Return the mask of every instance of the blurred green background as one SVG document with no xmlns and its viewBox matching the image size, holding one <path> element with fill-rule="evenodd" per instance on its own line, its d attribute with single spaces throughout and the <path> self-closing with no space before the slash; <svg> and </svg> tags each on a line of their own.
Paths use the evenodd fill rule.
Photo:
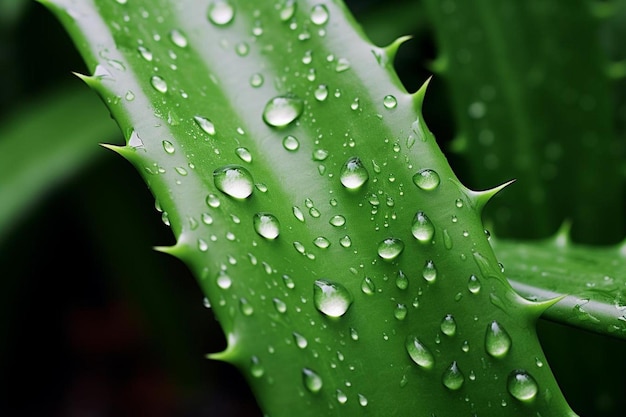
<svg viewBox="0 0 626 417">
<path fill-rule="evenodd" d="M 89 73 L 66 33 L 53 16 L 40 4 L 24 0 L 1 0 L 0 5 L 0 149 L 0 195 L 8 195 L 6 177 L 13 175 L 13 197 L 0 203 L 0 416 L 262 416 L 242 376 L 232 366 L 202 358 L 225 347 L 224 337 L 193 277 L 181 262 L 151 248 L 175 243 L 169 229 L 164 225 L 148 189 L 128 161 L 97 145 L 101 143 L 123 144 L 121 136 L 101 100 L 71 73 Z M 539 328 L 550 362 L 575 410 L 590 416 L 621 416 L 626 412 L 625 343 L 542 321 Z M 353 0 L 346 2 L 375 44 L 385 46 L 399 36 L 409 34 L 414 38 L 401 47 L 394 65 L 408 90 L 413 92 L 432 74 L 430 66 L 437 55 L 434 36 L 420 1 Z M 472 182 L 458 154 L 448 152 L 456 130 L 448 89 L 436 76 L 429 86 L 424 113 L 427 122 L 460 178 Z M 617 128 L 622 130 L 626 112 L 622 103 L 615 114 Z M 611 29 L 617 34 L 625 32 L 618 18 Z M 610 44 L 606 49 L 620 59 L 620 51 Z M 18 145 L 7 143 L 9 137 L 19 137 Z"/>
</svg>

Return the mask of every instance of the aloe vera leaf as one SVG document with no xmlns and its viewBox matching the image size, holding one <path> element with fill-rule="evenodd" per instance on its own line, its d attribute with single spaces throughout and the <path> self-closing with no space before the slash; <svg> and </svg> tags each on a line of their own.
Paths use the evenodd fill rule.
<svg viewBox="0 0 626 417">
<path fill-rule="evenodd" d="M 572 219 L 572 237 L 576 241 L 592 244 L 616 243 L 624 235 L 622 156 L 614 130 L 614 113 L 611 81 L 607 75 L 608 59 L 599 40 L 599 21 L 591 12 L 590 2 L 583 0 L 564 3 L 535 0 L 522 2 L 481 0 L 474 2 L 448 2 L 426 1 L 427 8 L 440 54 L 433 66 L 439 77 L 443 77 L 448 87 L 457 127 L 456 149 L 466 158 L 468 171 L 466 181 L 470 186 L 481 188 L 495 181 L 518 180 L 507 192 L 507 197 L 495 199 L 486 212 L 499 236 L 517 238 L 547 237 L 555 232 L 564 219 Z"/>
<path fill-rule="evenodd" d="M 413 94 L 406 93 L 390 64 L 399 44 L 384 49 L 369 43 L 341 2 L 249 2 L 120 2 L 45 2 L 65 26 L 94 75 L 82 77 L 102 98 L 126 135 L 127 146 L 114 148 L 138 169 L 166 216 L 178 243 L 162 250 L 183 260 L 198 279 L 229 342 L 226 351 L 209 355 L 239 367 L 268 416 L 467 414 L 525 416 L 530 414 L 573 415 L 547 365 L 536 336 L 534 322 L 551 303 L 533 303 L 517 295 L 508 283 L 483 232 L 481 209 L 501 187 L 478 193 L 461 186 L 420 115 L 426 87 Z"/>
<path fill-rule="evenodd" d="M 14 228 L 35 205 L 55 187 L 87 165 L 91 163 L 102 155 L 102 150 L 97 143 L 101 141 L 110 141 L 120 136 L 119 128 L 108 116 L 100 101 L 89 89 L 79 85 L 71 85 L 52 90 L 14 110 L 11 115 L 7 116 L 0 128 L 0 207 L 0 242 L 4 240 Z"/>
</svg>

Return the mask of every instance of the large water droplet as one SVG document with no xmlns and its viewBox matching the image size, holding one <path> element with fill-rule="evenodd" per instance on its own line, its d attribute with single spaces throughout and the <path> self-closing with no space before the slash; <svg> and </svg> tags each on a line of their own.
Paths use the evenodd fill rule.
<svg viewBox="0 0 626 417">
<path fill-rule="evenodd" d="M 326 6 L 322 4 L 318 4 L 312 8 L 310 17 L 312 23 L 319 26 L 323 25 L 327 22 L 329 18 L 329 14 L 328 10 Z"/>
<path fill-rule="evenodd" d="M 422 211 L 418 211 L 416 215 L 412 227 L 412 233 L 415 238 L 420 242 L 425 243 L 429 243 L 432 241 L 435 231 L 434 225 Z"/>
<path fill-rule="evenodd" d="M 509 375 L 507 383 L 507 388 L 510 394 L 517 399 L 523 402 L 530 402 L 535 398 L 538 392 L 538 386 L 536 381 L 530 374 L 523 370 L 515 370 Z"/>
<path fill-rule="evenodd" d="M 282 21 L 286 21 L 292 18 L 294 15 L 296 11 L 297 7 L 297 2 L 294 0 L 285 0 L 282 5 L 282 6 L 279 11 L 279 16 Z"/>
<path fill-rule="evenodd" d="M 229 24 L 233 19 L 235 14 L 235 10 L 232 4 L 227 0 L 216 0 L 211 3 L 208 10 L 208 17 L 210 21 L 214 24 L 218 26 L 223 26 Z"/>
<path fill-rule="evenodd" d="M 443 385 L 447 388 L 451 390 L 457 390 L 461 388 L 463 384 L 465 379 L 463 374 L 459 368 L 457 363 L 455 360 L 444 372 L 442 377 L 442 381 Z"/>
<path fill-rule="evenodd" d="M 280 225 L 278 219 L 273 215 L 269 213 L 256 213 L 253 219 L 253 223 L 255 231 L 261 236 L 267 239 L 272 240 L 277 238 L 280 232 Z"/>
<path fill-rule="evenodd" d="M 485 339 L 485 347 L 487 352 L 492 356 L 496 358 L 504 357 L 510 350 L 512 343 L 512 339 L 503 327 L 495 320 L 487 326 L 487 329 Z"/>
<path fill-rule="evenodd" d="M 406 340 L 405 345 L 407 351 L 412 360 L 418 365 L 423 368 L 427 369 L 431 369 L 434 365 L 435 361 L 434 357 L 430 351 L 426 346 L 422 344 L 418 338 L 414 336 L 408 336 Z"/>
<path fill-rule="evenodd" d="M 436 189 L 440 183 L 440 178 L 436 171 L 429 169 L 422 169 L 416 173 L 413 177 L 413 183 L 421 189 L 426 191 L 430 191 Z"/>
<path fill-rule="evenodd" d="M 404 244 L 402 240 L 395 238 L 390 237 L 386 239 L 379 243 L 378 248 L 378 254 L 382 259 L 389 260 L 393 260 L 397 258 L 402 252 L 404 248 Z"/>
<path fill-rule="evenodd" d="M 302 114 L 304 107 L 303 101 L 297 97 L 288 95 L 286 96 L 280 96 L 272 98 L 266 105 L 263 112 L 263 120 L 269 125 L 275 127 L 282 127 L 286 126 L 298 118 Z"/>
<path fill-rule="evenodd" d="M 215 170 L 213 174 L 215 186 L 221 191 L 230 196 L 239 199 L 245 199 L 251 195 L 254 187 L 251 174 L 244 167 L 233 165 L 229 165 Z"/>
<path fill-rule="evenodd" d="M 451 314 L 447 314 L 442 320 L 440 324 L 440 325 L 441 332 L 450 337 L 455 335 L 457 326 L 454 318 Z"/>
<path fill-rule="evenodd" d="M 341 284 L 325 280 L 316 280 L 314 283 L 314 304 L 317 309 L 324 314 L 330 317 L 339 317 L 345 314 L 349 308 L 353 300 L 352 296 L 346 288 Z"/>
<path fill-rule="evenodd" d="M 432 260 L 428 260 L 425 264 L 422 271 L 422 275 L 425 280 L 430 283 L 432 283 L 436 280 L 437 274 L 437 270 L 433 261 Z"/>
<path fill-rule="evenodd" d="M 369 176 L 368 172 L 361 160 L 357 157 L 352 157 L 347 160 L 341 170 L 340 176 L 340 180 L 344 187 L 348 189 L 354 190 L 359 188 L 368 180 Z"/>
<path fill-rule="evenodd" d="M 303 381 L 304 385 L 309 392 L 314 393 L 318 393 L 321 389 L 323 385 L 323 382 L 321 378 L 317 373 L 312 370 L 308 368 L 303 368 L 302 371 Z"/>
</svg>

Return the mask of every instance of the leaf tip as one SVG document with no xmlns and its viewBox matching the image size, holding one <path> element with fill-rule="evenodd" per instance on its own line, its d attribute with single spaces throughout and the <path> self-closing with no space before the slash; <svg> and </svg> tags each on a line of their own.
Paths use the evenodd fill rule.
<svg viewBox="0 0 626 417">
<path fill-rule="evenodd" d="M 432 75 L 430 75 L 418 90 L 414 93 L 413 94 L 413 100 L 415 104 L 419 110 L 420 111 L 422 110 L 423 104 L 425 98 L 426 92 L 432 78 Z"/>
<path fill-rule="evenodd" d="M 497 194 L 502 190 L 511 184 L 516 181 L 516 179 L 512 179 L 500 185 L 487 190 L 479 191 L 469 191 L 469 196 L 475 208 L 480 212 L 481 212 L 488 202 Z"/>
</svg>

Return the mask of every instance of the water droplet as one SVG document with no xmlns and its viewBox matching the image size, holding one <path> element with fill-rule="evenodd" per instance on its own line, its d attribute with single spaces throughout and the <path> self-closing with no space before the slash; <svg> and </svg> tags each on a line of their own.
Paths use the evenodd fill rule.
<svg viewBox="0 0 626 417">
<path fill-rule="evenodd" d="M 440 178 L 436 171 L 429 169 L 422 169 L 416 173 L 413 177 L 413 183 L 421 189 L 426 191 L 430 191 L 436 189 L 440 183 Z"/>
<path fill-rule="evenodd" d="M 369 277 L 364 277 L 364 278 L 361 285 L 361 289 L 363 293 L 368 295 L 372 295 L 374 294 L 376 289 L 373 280 Z"/>
<path fill-rule="evenodd" d="M 440 328 L 442 332 L 446 335 L 451 337 L 455 335 L 457 326 L 454 318 L 451 314 L 447 314 L 442 320 L 440 324 Z"/>
<path fill-rule="evenodd" d="M 313 160 L 318 161 L 323 161 L 327 158 L 329 154 L 328 150 L 324 149 L 315 149 L 313 153 Z"/>
<path fill-rule="evenodd" d="M 436 280 L 437 274 L 437 270 L 433 261 L 432 260 L 428 260 L 425 264 L 422 271 L 422 275 L 425 280 L 430 283 L 432 283 Z"/>
<path fill-rule="evenodd" d="M 338 389 L 337 388 L 336 395 L 337 400 L 340 404 L 344 404 L 346 403 L 348 399 L 346 395 L 342 390 Z"/>
<path fill-rule="evenodd" d="M 291 135 L 287 135 L 283 140 L 283 146 L 286 150 L 291 151 L 296 151 L 299 147 L 299 142 L 297 138 Z"/>
<path fill-rule="evenodd" d="M 408 286 L 409 282 L 407 277 L 406 276 L 403 271 L 399 270 L 396 277 L 396 285 L 398 289 L 404 290 L 409 287 Z"/>
<path fill-rule="evenodd" d="M 401 254 L 404 249 L 404 244 L 402 240 L 395 238 L 390 237 L 386 239 L 379 243 L 377 251 L 379 256 L 383 259 L 388 260 L 393 260 L 397 258 Z"/>
<path fill-rule="evenodd" d="M 398 303 L 395 308 L 394 311 L 394 317 L 398 320 L 403 320 L 407 317 L 408 310 L 405 304 Z"/>
<path fill-rule="evenodd" d="M 144 59 L 149 62 L 151 62 L 153 59 L 153 55 L 151 51 L 147 48 L 143 46 L 138 46 L 137 50 L 138 50 L 143 59 Z"/>
<path fill-rule="evenodd" d="M 468 290 L 473 294 L 478 294 L 481 288 L 481 284 L 479 280 L 475 275 L 471 275 L 469 278 L 468 283 Z"/>
<path fill-rule="evenodd" d="M 150 80 L 151 85 L 152 85 L 155 90 L 161 93 L 166 93 L 168 89 L 167 83 L 166 83 L 164 79 L 159 76 L 152 76 Z"/>
<path fill-rule="evenodd" d="M 413 336 L 408 336 L 406 340 L 405 345 L 407 351 L 412 360 L 418 365 L 423 368 L 427 369 L 431 369 L 434 365 L 435 361 L 434 357 L 430 351 L 417 337 Z"/>
<path fill-rule="evenodd" d="M 312 23 L 319 26 L 323 25 L 327 22 L 329 18 L 329 14 L 328 10 L 325 5 L 321 4 L 317 4 L 312 8 L 310 17 Z"/>
<path fill-rule="evenodd" d="M 336 215 L 332 217 L 331 218 L 329 221 L 330 224 L 336 227 L 340 227 L 345 225 L 346 221 L 345 217 L 344 217 L 341 215 Z"/>
<path fill-rule="evenodd" d="M 530 402 L 535 398 L 538 392 L 538 386 L 536 381 L 530 374 L 523 370 L 515 370 L 509 375 L 507 383 L 507 388 L 510 394 L 515 398 L 523 402 Z"/>
<path fill-rule="evenodd" d="M 293 336 L 293 337 L 297 347 L 301 349 L 305 349 L 307 347 L 308 343 L 307 339 L 302 335 L 294 331 Z"/>
<path fill-rule="evenodd" d="M 350 62 L 345 58 L 342 58 L 338 59 L 335 67 L 335 71 L 338 72 L 343 72 L 349 69 L 350 67 Z"/>
<path fill-rule="evenodd" d="M 251 175 L 245 168 L 234 165 L 229 165 L 215 170 L 213 174 L 215 186 L 221 191 L 234 198 L 240 199 L 244 199 L 250 196 L 253 190 L 253 180 Z"/>
<path fill-rule="evenodd" d="M 453 245 L 453 242 L 451 237 L 447 229 L 444 229 L 443 231 L 443 235 L 444 247 L 449 250 L 452 249 Z"/>
<path fill-rule="evenodd" d="M 351 246 L 352 244 L 351 238 L 347 235 L 340 238 L 339 242 L 342 247 L 347 248 Z"/>
<path fill-rule="evenodd" d="M 254 73 L 250 78 L 250 85 L 255 88 L 262 86 L 264 82 L 264 78 L 262 74 L 258 73 Z"/>
<path fill-rule="evenodd" d="M 206 199 L 206 201 L 207 205 L 213 208 L 216 208 L 220 206 L 220 202 L 218 197 L 217 196 L 213 194 L 209 194 Z"/>
<path fill-rule="evenodd" d="M 221 271 L 218 275 L 216 281 L 217 285 L 222 289 L 228 289 L 232 286 L 232 281 L 230 277 L 225 271 Z"/>
<path fill-rule="evenodd" d="M 240 311 L 246 316 L 251 316 L 254 312 L 254 310 L 252 306 L 248 301 L 246 298 L 241 298 L 239 303 Z"/>
<path fill-rule="evenodd" d="M 170 141 L 164 140 L 162 142 L 163 148 L 167 154 L 173 154 L 175 151 L 175 149 L 173 145 Z"/>
<path fill-rule="evenodd" d="M 451 390 L 457 390 L 461 388 L 463 384 L 465 379 L 463 374 L 460 370 L 456 361 L 454 361 L 444 372 L 442 377 L 442 381 L 443 385 L 447 388 Z"/>
<path fill-rule="evenodd" d="M 317 309 L 324 314 L 330 317 L 339 317 L 345 314 L 354 299 L 346 288 L 340 284 L 325 280 L 316 280 L 314 283 L 314 304 Z"/>
<path fill-rule="evenodd" d="M 198 242 L 198 249 L 202 252 L 206 252 L 208 249 L 208 243 L 203 239 L 198 239 L 197 244 Z"/>
<path fill-rule="evenodd" d="M 287 308 L 287 306 L 285 302 L 277 298 L 274 298 L 273 301 L 274 306 L 277 312 L 282 314 L 286 312 Z"/>
<path fill-rule="evenodd" d="M 275 127 L 283 127 L 294 121 L 302 114 L 304 107 L 304 103 L 300 98 L 290 95 L 278 96 L 271 99 L 265 106 L 263 113 L 263 120 L 269 125 Z"/>
<path fill-rule="evenodd" d="M 320 84 L 314 91 L 314 97 L 319 101 L 325 101 L 328 96 L 328 90 L 327 85 L 323 84 Z"/>
<path fill-rule="evenodd" d="M 197 115 L 193 117 L 196 123 L 203 131 L 213 137 L 216 133 L 215 127 L 213 123 L 208 119 L 202 116 Z"/>
<path fill-rule="evenodd" d="M 360 394 L 358 394 L 358 396 L 359 404 L 364 407 L 368 405 L 368 400 L 364 395 Z"/>
<path fill-rule="evenodd" d="M 487 352 L 492 356 L 496 358 L 502 358 L 509 352 L 512 343 L 512 339 L 503 327 L 495 320 L 487 326 L 487 329 L 485 339 L 485 347 Z"/>
<path fill-rule="evenodd" d="M 357 330 L 353 328 L 350 328 L 350 336 L 353 341 L 357 341 L 359 338 L 359 336 Z"/>
<path fill-rule="evenodd" d="M 424 243 L 429 243 L 432 241 L 435 231 L 434 225 L 422 211 L 418 211 L 416 215 L 412 227 L 412 234 L 419 242 Z"/>
<path fill-rule="evenodd" d="M 286 21 L 292 18 L 294 15 L 296 11 L 297 7 L 297 2 L 294 0 L 286 0 L 279 11 L 279 16 L 282 21 Z"/>
<path fill-rule="evenodd" d="M 384 107 L 388 109 L 392 109 L 396 107 L 397 106 L 397 102 L 396 98 L 392 95 L 386 95 L 383 100 Z"/>
<path fill-rule="evenodd" d="M 250 371 L 253 377 L 258 378 L 262 377 L 264 374 L 264 369 L 259 360 L 258 357 L 254 356 L 251 359 Z"/>
<path fill-rule="evenodd" d="M 252 160 L 252 156 L 248 150 L 247 148 L 241 147 L 237 147 L 235 151 L 239 158 L 246 162 L 250 163 Z"/>
<path fill-rule="evenodd" d="M 299 221 L 304 222 L 305 220 L 304 215 L 302 211 L 299 207 L 295 206 L 291 209 L 293 209 L 293 213 L 294 215 Z"/>
<path fill-rule="evenodd" d="M 322 249 L 325 249 L 329 247 L 331 243 L 328 239 L 322 236 L 315 238 L 313 242 L 316 246 Z"/>
<path fill-rule="evenodd" d="M 350 157 L 341 169 L 340 178 L 341 183 L 348 189 L 353 190 L 360 188 L 368 179 L 369 175 L 367 170 L 361 161 L 358 157 Z"/>
<path fill-rule="evenodd" d="M 170 32 L 170 40 L 177 46 L 183 48 L 187 47 L 188 43 L 188 41 L 186 37 L 181 31 L 175 29 Z"/>
<path fill-rule="evenodd" d="M 248 43 L 244 42 L 239 42 L 235 47 L 235 51 L 237 55 L 243 57 L 249 54 L 249 47 Z"/>
<path fill-rule="evenodd" d="M 204 297 L 203 300 L 203 306 L 206 308 L 211 308 L 211 304 L 209 299 L 206 297 Z"/>
<path fill-rule="evenodd" d="M 212 2 L 208 10 L 208 17 L 210 21 L 214 24 L 218 26 L 223 26 L 229 24 L 233 19 L 235 14 L 235 10 L 229 1 L 225 0 L 217 0 Z"/>
<path fill-rule="evenodd" d="M 318 393 L 321 389 L 323 385 L 323 382 L 321 378 L 317 373 L 312 370 L 308 368 L 303 368 L 302 371 L 303 381 L 304 385 L 309 392 L 314 393 Z"/>
<path fill-rule="evenodd" d="M 455 200 L 455 206 L 458 208 L 462 208 L 464 204 L 462 199 L 459 198 Z"/>
</svg>

